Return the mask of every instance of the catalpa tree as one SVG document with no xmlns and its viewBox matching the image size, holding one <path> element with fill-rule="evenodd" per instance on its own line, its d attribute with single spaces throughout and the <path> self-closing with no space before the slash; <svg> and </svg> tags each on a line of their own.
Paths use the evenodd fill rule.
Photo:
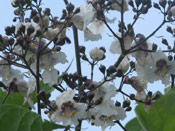
<svg viewBox="0 0 175 131">
<path fill-rule="evenodd" d="M 175 1 L 160 0 L 156 2 L 149 0 L 88 0 L 84 1 L 84 5 L 74 5 L 74 1 L 63 0 L 65 6 L 57 6 L 62 9 L 62 13 L 59 17 L 53 15 L 50 8 L 42 8 L 43 0 L 11 0 L 11 4 L 14 9 L 14 16 L 12 25 L 5 27 L 5 35 L 0 35 L 0 75 L 1 79 L 0 84 L 0 112 L 0 130 L 7 131 L 50 131 L 55 129 L 68 131 L 69 130 L 85 130 L 82 123 L 86 121 L 93 126 L 99 126 L 103 130 L 118 125 L 122 130 L 135 131 L 160 131 L 175 130 L 175 106 L 174 101 L 175 97 L 174 93 L 175 59 L 174 54 L 175 50 L 175 46 L 171 39 L 167 40 L 166 36 L 170 36 L 172 40 L 175 36 L 175 30 L 173 26 L 175 19 Z M 162 18 L 159 25 L 146 36 L 143 30 L 140 32 L 134 31 L 138 21 L 146 16 L 152 10 L 156 10 Z M 157 90 L 155 94 L 148 85 L 152 84 L 157 81 L 161 81 L 166 92 L 162 93 Z M 132 103 L 136 105 L 135 111 L 137 116 L 125 125 L 121 122 L 129 116 L 128 112 L 134 109 Z M 158 38 L 163 41 L 159 42 L 149 40 L 163 27 L 165 34 Z M 125 15 L 128 12 L 132 12 L 133 17 L 132 21 L 128 21 Z M 71 53 L 75 60 L 70 61 L 67 55 Z M 124 90 L 125 87 L 131 88 L 135 91 Z M 100 44 L 99 41 L 106 41 L 106 45 Z M 112 55 L 116 61 L 110 61 Z M 99 43 L 96 48 L 92 43 Z M 73 34 L 72 36 L 67 32 L 71 30 Z M 57 96 L 51 97 L 55 91 Z M 65 63 L 62 69 L 58 68 Z M 40 114 L 42 110 L 46 114 Z M 71 52 L 67 49 L 72 47 Z M 123 97 L 120 99 L 116 98 L 119 96 Z M 82 38 L 78 37 L 80 33 Z M 114 15 L 110 15 L 111 11 Z"/>
</svg>

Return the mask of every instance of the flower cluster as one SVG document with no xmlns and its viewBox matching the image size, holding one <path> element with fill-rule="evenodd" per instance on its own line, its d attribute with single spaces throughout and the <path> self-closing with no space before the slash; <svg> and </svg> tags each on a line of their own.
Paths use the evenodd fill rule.
<svg viewBox="0 0 175 131">
<path fill-rule="evenodd" d="M 157 44 L 149 42 L 149 38 L 155 34 L 165 23 L 175 22 L 175 2 L 163 0 L 153 4 L 153 7 L 160 11 L 164 18 L 161 25 L 147 37 L 140 33 L 135 31 L 134 27 L 138 19 L 149 11 L 152 6 L 151 0 L 128 0 L 86 0 L 86 4 L 77 8 L 67 0 L 64 0 L 65 7 L 62 11 L 62 17 L 52 15 L 50 8 L 42 9 L 42 2 L 35 0 L 11 0 L 11 4 L 15 8 L 14 12 L 15 16 L 13 20 L 14 25 L 5 27 L 5 36 L 0 35 L 0 49 L 1 53 L 0 58 L 0 86 L 7 95 L 2 101 L 2 105 L 11 93 L 19 93 L 23 96 L 25 107 L 35 109 L 36 97 L 38 106 L 38 113 L 41 114 L 41 109 L 45 111 L 51 121 L 61 123 L 65 126 L 66 131 L 73 125 L 77 129 L 81 130 L 81 121 L 88 121 L 91 125 L 100 126 L 103 131 L 108 127 L 112 127 L 118 124 L 122 127 L 120 121 L 126 119 L 127 111 L 131 111 L 131 99 L 138 103 L 143 103 L 147 112 L 153 104 L 159 98 L 159 94 L 153 94 L 149 89 L 148 84 L 156 81 L 160 81 L 166 86 L 171 85 L 172 89 L 174 87 L 175 67 L 175 61 L 172 55 L 175 51 L 175 46 L 170 44 L 165 38 L 162 38 L 162 44 L 167 47 L 167 50 L 162 50 Z M 107 44 L 102 46 L 92 47 L 88 54 L 85 45 L 79 45 L 78 34 L 79 29 L 84 35 L 84 41 L 89 43 L 99 41 L 104 34 L 106 28 L 114 38 L 111 44 Z M 72 62 L 62 72 L 59 68 L 58 64 L 64 64 L 68 63 L 67 55 L 62 48 L 66 43 L 71 45 L 71 41 L 66 31 L 73 28 L 76 63 Z M 108 18 L 108 13 L 112 11 L 120 15 L 118 22 L 118 32 L 114 31 L 111 24 L 116 22 L 116 18 Z M 131 7 L 134 14 L 132 23 L 126 24 L 124 17 L 127 12 Z M 82 62 L 87 63 L 90 68 L 90 73 L 84 74 L 84 68 L 81 68 Z M 124 86 L 130 86 L 136 91 L 131 94 L 123 91 Z M 59 92 L 56 100 L 52 100 L 51 94 L 54 89 Z M 166 31 L 175 37 L 175 31 L 172 27 L 168 26 Z M 76 65 L 77 67 L 75 73 L 70 73 L 69 69 L 71 65 Z M 113 55 L 116 61 L 110 61 L 107 52 L 109 52 Z M 116 100 L 120 92 L 123 96 L 123 101 Z M 97 83 L 96 72 L 100 71 L 97 75 L 101 81 Z M 25 15 L 25 12 L 29 12 L 29 16 Z M 115 82 L 121 83 L 117 87 Z M 105 43 L 109 43 L 107 40 Z"/>
</svg>

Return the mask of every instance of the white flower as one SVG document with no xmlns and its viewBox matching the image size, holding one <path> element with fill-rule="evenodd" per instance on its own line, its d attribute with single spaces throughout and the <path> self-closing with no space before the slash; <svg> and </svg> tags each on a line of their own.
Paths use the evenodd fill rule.
<svg viewBox="0 0 175 131">
<path fill-rule="evenodd" d="M 121 73 L 126 73 L 129 68 L 130 62 L 129 56 L 125 56 L 123 60 L 121 62 L 117 68 L 117 70 L 121 70 L 123 72 Z"/>
<path fill-rule="evenodd" d="M 66 90 L 68 91 L 64 91 L 61 95 L 57 96 L 56 100 L 56 104 L 59 106 L 60 106 L 65 102 L 69 102 L 69 101 L 73 102 L 73 98 L 75 95 L 75 91 L 73 90 Z"/>
<path fill-rule="evenodd" d="M 92 33 L 96 35 L 100 34 L 101 35 L 104 31 L 104 25 L 103 21 L 96 19 L 90 24 L 89 29 Z M 105 16 L 106 22 L 110 23 L 114 23 L 116 19 L 115 17 L 112 19 L 110 19 Z"/>
<path fill-rule="evenodd" d="M 104 102 L 105 101 L 111 100 L 111 98 L 115 96 L 117 94 L 116 89 L 114 85 L 114 84 L 107 82 L 106 83 L 102 85 L 102 86 L 97 88 L 94 92 L 95 96 L 94 96 L 93 100 L 95 100 L 95 101 L 102 97 Z M 97 87 L 100 83 L 98 83 L 94 82 L 94 83 Z"/>
<path fill-rule="evenodd" d="M 58 71 L 56 69 L 52 68 L 50 69 L 47 70 L 47 68 L 42 74 L 43 79 L 44 83 L 47 83 L 51 86 L 58 83 Z"/>
<path fill-rule="evenodd" d="M 96 15 L 96 11 L 92 6 L 91 4 L 88 4 L 84 7 L 80 7 L 80 12 L 78 13 L 71 19 L 76 28 L 81 29 L 79 30 L 84 30 L 87 26 L 89 23 L 93 22 L 94 18 L 95 20 Z"/>
<path fill-rule="evenodd" d="M 114 85 L 109 83 L 106 83 L 96 89 L 94 92 L 93 90 L 94 96 L 93 100 L 94 102 L 97 101 L 102 98 L 102 102 L 94 107 L 95 108 L 90 109 L 90 111 L 96 114 L 100 114 L 99 113 L 104 115 L 106 116 L 110 116 L 116 114 L 116 110 L 114 109 L 115 105 L 114 107 L 114 101 L 110 99 L 113 97 L 117 94 L 116 89 Z M 97 83 L 96 82 L 92 83 L 96 85 L 94 86 L 97 86 L 101 83 Z"/>
<path fill-rule="evenodd" d="M 147 88 L 147 84 L 145 80 L 139 78 L 139 77 L 134 76 L 130 78 L 129 77 L 125 77 L 125 82 L 126 84 L 130 84 L 136 91 L 141 92 L 145 89 Z"/>
<path fill-rule="evenodd" d="M 104 25 L 102 21 L 100 20 L 94 20 L 92 24 L 90 25 L 89 29 L 93 34 L 97 35 L 98 34 L 102 34 L 104 31 Z"/>
<path fill-rule="evenodd" d="M 97 40 L 102 39 L 102 36 L 100 34 L 96 34 L 96 35 L 91 32 L 87 27 L 84 31 L 84 41 L 90 41 L 88 40 L 95 41 L 99 41 Z"/>
<path fill-rule="evenodd" d="M 28 86 L 27 82 L 22 79 L 14 79 L 14 81 L 17 86 L 18 91 L 24 96 L 24 103 L 26 103 L 27 102 L 30 106 L 31 108 L 35 109 L 33 102 L 32 93 L 34 92 L 35 88 L 35 86 Z M 32 79 L 32 83 L 35 82 L 37 81 L 33 81 Z"/>
<path fill-rule="evenodd" d="M 140 92 L 137 92 L 135 98 L 138 100 L 145 101 L 146 97 L 146 94 L 144 90 Z"/>
<path fill-rule="evenodd" d="M 63 24 L 59 24 L 54 28 L 47 28 L 49 29 L 45 32 L 44 33 L 44 37 L 49 40 L 52 40 L 54 37 L 55 39 L 55 37 L 60 31 L 63 27 Z M 58 39 L 61 38 L 65 37 L 66 29 L 64 29 L 57 37 Z"/>
<path fill-rule="evenodd" d="M 55 65 L 61 63 L 61 64 L 65 64 L 67 62 L 66 55 L 65 53 L 60 51 L 61 52 L 56 53 L 58 52 L 50 52 L 45 54 L 40 57 L 40 67 L 41 69 L 45 69 L 47 70 L 54 67 Z M 35 73 L 36 71 L 36 59 L 35 61 L 32 65 L 31 63 L 31 68 Z"/>
<path fill-rule="evenodd" d="M 138 76 L 139 77 L 147 81 L 148 82 L 153 83 L 154 81 L 161 80 L 163 84 L 167 85 L 170 84 L 170 76 L 171 74 L 175 74 L 175 62 L 173 61 L 169 61 L 166 55 L 161 51 L 156 51 L 158 52 L 149 53 L 149 54 L 146 59 L 144 64 L 139 64 L 139 62 L 136 66 L 136 69 Z"/>
<path fill-rule="evenodd" d="M 98 61 L 102 60 L 102 59 L 104 56 L 104 51 L 96 47 L 97 48 L 92 49 L 89 53 L 91 58 L 96 61 Z"/>
<path fill-rule="evenodd" d="M 143 64 L 144 64 L 144 63 L 146 60 L 146 58 L 148 54 L 148 52 L 144 51 L 137 51 L 131 54 L 133 55 L 131 56 L 135 57 L 138 62 L 138 63 Z M 146 42 L 143 44 L 141 44 L 143 45 L 138 48 L 138 49 L 141 48 L 147 50 L 152 50 L 152 46 L 148 41 Z M 135 43 L 132 45 L 134 46 L 137 44 Z"/>
<path fill-rule="evenodd" d="M 117 2 L 114 2 L 114 4 L 112 4 L 112 6 L 114 10 L 120 11 L 121 12 L 121 6 L 119 6 L 119 4 L 122 4 L 122 0 L 117 0 Z M 128 11 L 128 4 L 126 0 L 124 0 L 124 6 L 123 6 L 123 11 L 125 12 L 125 11 Z M 117 3 L 117 2 L 119 2 Z M 118 3 L 120 3 L 118 4 Z"/>
<path fill-rule="evenodd" d="M 63 125 L 77 125 L 79 124 L 78 120 L 81 119 L 85 119 L 87 117 L 87 113 L 85 112 L 86 108 L 86 106 L 82 103 L 78 103 L 74 102 L 73 98 L 75 94 L 76 93 L 72 90 L 69 90 L 64 92 L 56 98 L 56 104 L 58 107 L 57 111 L 56 111 L 52 114 L 50 118 L 52 121 L 59 122 L 63 122 Z"/>
<path fill-rule="evenodd" d="M 121 54 L 121 49 L 120 42 L 116 37 L 115 39 L 112 43 L 110 47 L 110 52 L 114 54 Z M 131 36 L 127 35 L 126 36 L 124 39 L 124 48 L 127 50 L 131 48 L 131 46 L 133 39 Z M 121 36 L 121 34 L 118 34 L 118 36 Z"/>
<path fill-rule="evenodd" d="M 113 115 L 109 115 L 107 116 L 100 112 L 100 111 L 96 114 L 94 114 L 95 119 L 90 122 L 97 126 L 101 126 L 101 127 L 103 131 L 108 127 L 114 126 L 116 124 L 112 121 L 115 120 L 122 120 L 126 117 L 126 113 L 123 108 L 119 107 L 115 107 L 114 105 L 113 110 L 115 110 L 114 114 Z M 106 111 L 107 113 L 107 110 Z"/>
</svg>

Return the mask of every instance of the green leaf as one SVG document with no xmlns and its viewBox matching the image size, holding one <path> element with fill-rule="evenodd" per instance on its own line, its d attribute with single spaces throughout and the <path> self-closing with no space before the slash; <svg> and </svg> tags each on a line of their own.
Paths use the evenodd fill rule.
<svg viewBox="0 0 175 131">
<path fill-rule="evenodd" d="M 47 93 L 51 93 L 54 89 L 54 88 L 50 86 L 47 84 L 46 84 L 42 81 L 40 81 L 40 89 L 46 92 Z"/>
<path fill-rule="evenodd" d="M 0 105 L 0 130 L 3 131 L 43 131 L 42 122 L 41 118 L 38 114 L 34 113 L 29 110 L 28 109 L 13 105 Z"/>
<path fill-rule="evenodd" d="M 43 130 L 46 131 L 51 131 L 55 129 L 63 129 L 68 127 L 65 126 L 56 124 L 47 120 L 45 120 L 43 124 Z"/>
<path fill-rule="evenodd" d="M 138 118 L 135 118 L 131 120 L 126 124 L 125 128 L 128 130 L 126 131 L 142 131 L 142 129 L 137 119 Z"/>
<path fill-rule="evenodd" d="M 40 81 L 40 90 L 42 90 L 46 92 L 47 93 L 51 93 L 54 89 L 54 88 L 50 86 L 47 84 L 46 84 L 42 81 Z M 33 94 L 33 99 L 34 105 L 37 101 L 37 95 L 36 90 Z"/>
<path fill-rule="evenodd" d="M 24 101 L 24 97 L 20 94 L 22 93 L 16 92 L 11 92 L 7 99 L 6 100 L 4 104 L 20 105 L 23 105 Z M 2 91 L 0 88 L 0 102 L 2 102 L 2 100 L 3 100 L 7 93 L 8 92 Z"/>
<path fill-rule="evenodd" d="M 175 101 L 174 103 L 175 97 L 175 90 L 172 90 L 164 96 L 160 96 L 162 97 L 156 101 L 152 106 L 149 112 L 146 112 L 144 109 L 144 105 L 142 104 L 138 105 L 135 110 L 136 112 L 137 117 L 142 126 L 142 128 L 148 131 L 170 131 L 175 130 Z"/>
</svg>

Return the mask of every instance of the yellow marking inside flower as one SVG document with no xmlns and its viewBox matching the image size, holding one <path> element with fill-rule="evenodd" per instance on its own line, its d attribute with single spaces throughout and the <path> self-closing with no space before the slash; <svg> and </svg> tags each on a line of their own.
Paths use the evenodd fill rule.
<svg viewBox="0 0 175 131">
<path fill-rule="evenodd" d="M 32 92 L 30 95 L 29 93 L 29 97 L 32 97 L 33 96 Z"/>
<path fill-rule="evenodd" d="M 103 117 L 101 117 L 100 120 L 103 121 L 106 119 Z"/>
<path fill-rule="evenodd" d="M 31 48 L 35 48 L 36 46 L 36 45 L 32 43 L 31 46 Z"/>
<path fill-rule="evenodd" d="M 72 116 L 74 117 L 76 113 L 75 112 L 71 112 Z"/>
<path fill-rule="evenodd" d="M 111 120 L 112 120 L 112 116 L 109 116 L 108 119 Z"/>
<path fill-rule="evenodd" d="M 63 116 L 66 117 L 67 117 L 67 113 L 64 113 Z"/>
<path fill-rule="evenodd" d="M 12 76 L 8 75 L 7 78 L 10 79 L 11 77 Z"/>
<path fill-rule="evenodd" d="M 159 72 L 161 71 L 157 72 L 157 75 L 163 77 L 161 76 L 165 76 L 168 72 L 169 71 Z"/>
</svg>

